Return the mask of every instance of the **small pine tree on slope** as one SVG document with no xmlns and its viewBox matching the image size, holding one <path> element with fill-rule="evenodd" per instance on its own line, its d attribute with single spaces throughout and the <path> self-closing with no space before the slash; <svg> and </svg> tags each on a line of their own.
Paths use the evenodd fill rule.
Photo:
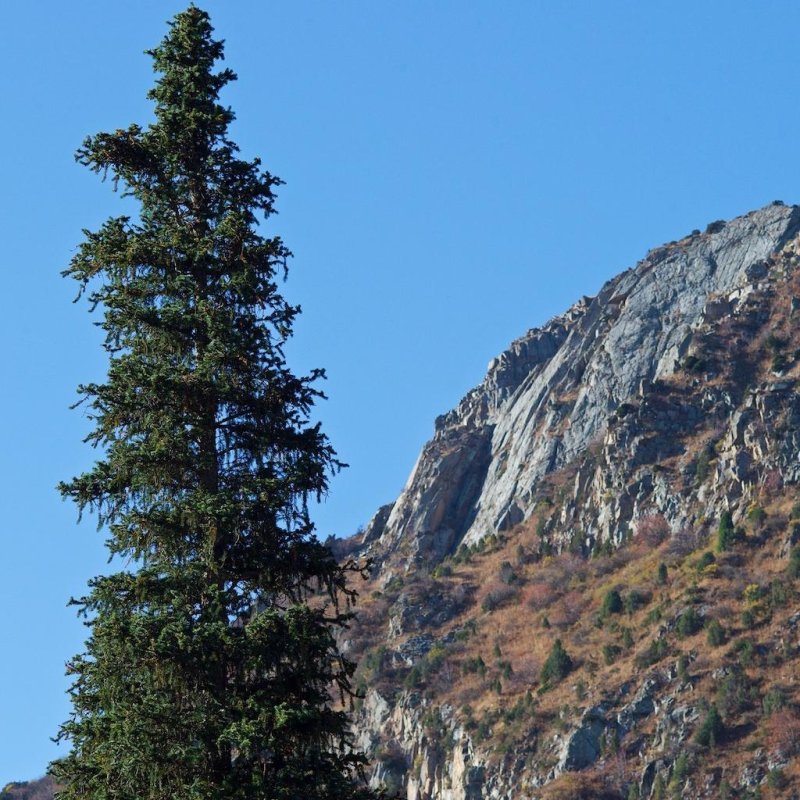
<svg viewBox="0 0 800 800">
<path fill-rule="evenodd" d="M 257 231 L 257 215 L 270 216 L 278 179 L 261 170 L 259 161 L 241 161 L 227 131 L 234 114 L 218 102 L 219 91 L 236 77 L 229 69 L 214 70 L 224 53 L 205 13 L 193 6 L 175 17 L 161 45 L 149 53 L 160 76 L 148 96 L 155 102 L 155 122 L 87 138 L 76 156 L 81 163 L 111 179 L 139 203 L 139 218 L 112 217 L 96 232 L 88 232 L 66 272 L 101 310 L 110 363 L 106 382 L 79 387 L 95 426 L 88 440 L 103 452 L 93 468 L 59 487 L 65 496 L 95 513 L 109 532 L 109 552 L 125 559 L 126 570 L 91 580 L 89 593 L 76 602 L 90 630 L 85 653 L 70 661 L 72 713 L 58 735 L 72 744 L 71 753 L 51 766 L 65 800 L 208 800 L 365 798 L 372 795 L 356 780 L 365 759 L 351 747 L 347 716 L 337 698 L 347 699 L 353 667 L 338 651 L 333 631 L 347 622 L 354 592 L 346 586 L 347 571 L 314 536 L 307 500 L 326 491 L 328 475 L 339 466 L 326 436 L 307 420 L 322 372 L 299 378 L 288 369 L 282 352 L 299 309 L 287 303 L 276 288 L 290 254 L 279 238 L 263 238 Z"/>
</svg>

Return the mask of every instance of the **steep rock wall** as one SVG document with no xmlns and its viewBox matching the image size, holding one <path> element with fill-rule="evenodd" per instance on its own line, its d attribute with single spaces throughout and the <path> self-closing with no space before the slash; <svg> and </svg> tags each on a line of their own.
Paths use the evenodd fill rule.
<svg viewBox="0 0 800 800">
<path fill-rule="evenodd" d="M 651 645 L 675 639 L 678 620 L 692 601 L 702 617 L 715 613 L 715 593 L 721 587 L 707 586 L 698 590 L 697 549 L 708 546 L 723 511 L 731 511 L 742 552 L 718 554 L 720 582 L 731 582 L 717 611 L 744 595 L 742 581 L 759 581 L 766 587 L 784 563 L 775 563 L 763 576 L 744 568 L 757 550 L 773 552 L 767 558 L 787 559 L 800 540 L 800 515 L 789 501 L 800 482 L 800 207 L 771 206 L 653 251 L 637 266 L 607 283 L 595 299 L 583 298 L 565 314 L 530 332 L 492 362 L 483 383 L 438 421 L 398 501 L 380 508 L 355 546 L 377 558 L 370 641 L 383 654 L 356 722 L 360 746 L 372 755 L 376 783 L 383 781 L 409 800 L 538 799 L 554 779 L 563 782 L 600 765 L 607 770 L 609 737 L 624 741 L 639 797 L 655 797 L 656 785 L 675 779 L 675 754 L 687 747 L 702 718 L 696 684 L 710 678 L 714 692 L 722 679 L 737 673 L 724 653 L 713 670 L 702 664 L 709 654 L 685 648 L 649 656 Z M 604 624 L 590 618 L 592 588 L 577 573 L 597 564 L 597 577 L 606 582 L 609 569 L 656 551 L 680 577 L 681 558 L 692 564 L 670 606 L 654 606 L 670 593 L 650 586 L 648 619 L 630 630 L 627 680 L 617 678 L 603 651 L 605 682 L 594 684 L 595 632 Z M 544 714 L 532 709 L 549 692 L 531 664 L 537 641 L 555 634 L 534 609 L 557 607 L 543 601 L 541 589 L 565 603 L 552 622 L 574 649 L 584 647 L 585 674 Z M 800 612 L 782 611 L 781 635 L 758 645 L 765 658 L 800 658 Z M 769 765 L 761 751 L 729 769 L 727 781 L 747 789 L 764 781 Z M 719 769 L 681 787 L 682 797 L 717 797 Z M 502 657 L 511 658 L 517 639 L 525 643 L 503 674 L 499 636 L 502 614 L 519 615 L 519 627 L 505 628 Z M 433 567 L 462 544 L 508 530 Z M 482 682 L 465 688 L 478 655 Z M 612 659 L 624 656 L 615 639 L 606 640 Z M 508 703 L 532 703 L 511 720 Z M 431 672 L 432 654 L 448 667 L 445 673 Z M 552 575 L 553 561 L 569 564 L 569 571 Z M 630 561 L 636 582 L 646 573 Z M 636 529 L 632 544 L 613 552 Z M 769 521 L 761 531 L 753 510 Z"/>
<path fill-rule="evenodd" d="M 704 233 L 652 250 L 642 262 L 606 283 L 595 298 L 583 298 L 563 315 L 528 333 L 490 363 L 484 382 L 467 394 L 455 409 L 437 419 L 433 438 L 425 445 L 399 498 L 368 532 L 376 552 L 388 554 L 405 544 L 408 563 L 438 561 L 462 543 L 471 544 L 488 534 L 508 529 L 530 516 L 540 480 L 575 460 L 607 432 L 609 420 L 621 405 L 643 393 L 648 385 L 671 374 L 689 350 L 694 332 L 716 314 L 724 314 L 730 297 L 743 294 L 766 275 L 767 261 L 800 231 L 800 208 L 775 204 L 726 223 L 712 223 Z M 605 510 L 605 521 L 591 535 L 618 538 L 633 509 L 627 506 L 622 512 Z"/>
</svg>

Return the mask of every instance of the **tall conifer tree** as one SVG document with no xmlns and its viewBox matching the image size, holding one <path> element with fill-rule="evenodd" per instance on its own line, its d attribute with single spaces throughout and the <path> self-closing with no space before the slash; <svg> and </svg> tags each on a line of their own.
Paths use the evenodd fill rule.
<svg viewBox="0 0 800 800">
<path fill-rule="evenodd" d="M 107 381 L 78 388 L 95 427 L 87 439 L 102 452 L 92 469 L 59 487 L 64 495 L 99 516 L 112 555 L 124 558 L 122 571 L 92 579 L 88 595 L 76 601 L 91 631 L 84 652 L 69 663 L 73 712 L 58 734 L 73 750 L 51 768 L 68 800 L 223 800 L 369 797 L 356 779 L 364 758 L 352 750 L 342 700 L 348 697 L 353 666 L 338 652 L 333 631 L 347 621 L 353 593 L 346 585 L 346 573 L 314 535 L 307 500 L 326 491 L 328 475 L 339 466 L 326 436 L 308 420 L 321 370 L 300 378 L 289 370 L 282 352 L 300 308 L 288 304 L 277 290 L 290 253 L 279 238 L 265 238 L 257 231 L 258 218 L 271 216 L 278 179 L 261 169 L 259 160 L 241 160 L 227 130 L 235 115 L 219 101 L 219 91 L 237 76 L 215 64 L 224 57 L 206 13 L 193 6 L 175 17 L 162 44 L 150 52 L 158 78 L 148 96 L 155 103 L 155 122 L 88 137 L 76 155 L 79 162 L 117 184 L 140 205 L 138 215 L 109 218 L 96 233 L 89 230 L 65 274 L 75 279 L 93 309 L 100 309 L 109 363 Z"/>
</svg>

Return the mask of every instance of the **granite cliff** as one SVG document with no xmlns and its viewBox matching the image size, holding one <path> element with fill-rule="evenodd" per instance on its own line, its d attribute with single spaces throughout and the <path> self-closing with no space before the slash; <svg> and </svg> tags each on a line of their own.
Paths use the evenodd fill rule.
<svg viewBox="0 0 800 800">
<path fill-rule="evenodd" d="M 606 434 L 619 409 L 644 397 L 655 382 L 674 373 L 690 350 L 695 333 L 705 325 L 732 312 L 767 275 L 770 262 L 800 231 L 800 207 L 773 205 L 726 223 L 716 222 L 682 240 L 650 251 L 640 263 L 607 282 L 595 298 L 583 297 L 564 314 L 525 334 L 489 364 L 485 379 L 452 410 L 436 419 L 434 437 L 425 445 L 399 499 L 371 522 L 365 539 L 378 542 L 377 552 L 386 553 L 409 541 L 420 560 L 439 560 L 462 543 L 473 544 L 485 535 L 508 530 L 531 515 L 542 479 L 571 463 L 587 451 L 594 440 Z M 630 496 L 602 513 L 584 528 L 587 537 L 619 539 L 635 510 L 636 498 Z"/>
<path fill-rule="evenodd" d="M 750 792 L 776 770 L 792 772 L 788 750 L 751 742 L 750 772 L 740 776 L 724 759 L 708 758 L 698 737 L 720 680 L 756 669 L 713 647 L 698 646 L 697 633 L 713 622 L 736 647 L 772 652 L 776 627 L 787 626 L 779 663 L 794 664 L 793 588 L 770 607 L 758 604 L 786 569 L 800 535 L 792 494 L 800 476 L 800 401 L 794 388 L 800 371 L 800 344 L 792 317 L 800 307 L 800 208 L 777 203 L 728 222 L 718 221 L 658 249 L 540 328 L 530 330 L 490 363 L 483 382 L 440 418 L 397 501 L 380 509 L 363 532 L 340 547 L 372 558 L 375 566 L 359 620 L 342 645 L 363 662 L 358 672 L 365 698 L 359 707 L 358 740 L 375 758 L 374 780 L 383 780 L 411 800 L 541 797 L 657 797 L 669 785 L 674 796 L 716 797 L 720 791 Z M 552 680 L 546 668 L 556 632 L 571 654 L 570 683 Z M 748 729 L 759 680 L 750 675 L 748 703 L 726 708 L 725 725 Z M 626 626 L 604 605 L 615 598 L 626 607 Z M 742 639 L 749 626 L 761 626 L 762 640 Z M 792 689 L 780 686 L 785 708 L 794 708 Z M 732 734 L 725 739 L 728 755 L 737 752 Z"/>
</svg>

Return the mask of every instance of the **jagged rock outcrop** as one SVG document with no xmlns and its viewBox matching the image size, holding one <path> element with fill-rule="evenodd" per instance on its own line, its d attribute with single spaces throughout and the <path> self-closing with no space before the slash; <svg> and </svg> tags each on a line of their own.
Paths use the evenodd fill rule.
<svg viewBox="0 0 800 800">
<path fill-rule="evenodd" d="M 408 800 L 423 800 L 434 797 L 443 800 L 481 800 L 484 796 L 484 766 L 476 759 L 471 739 L 456 722 L 452 710 L 447 707 L 432 710 L 430 704 L 414 692 L 402 692 L 390 702 L 375 690 L 369 690 L 359 712 L 359 737 L 356 742 L 361 750 L 377 753 L 377 763 L 371 780 L 374 786 L 382 785 L 394 792 L 403 787 Z"/>
<path fill-rule="evenodd" d="M 585 710 L 581 719 L 581 724 L 571 732 L 564 742 L 557 767 L 557 772 L 580 770 L 594 763 L 599 757 L 602 751 L 602 738 L 606 733 L 609 727 L 607 716 L 608 709 L 602 706 L 593 706 Z"/>
<path fill-rule="evenodd" d="M 542 479 L 571 463 L 610 434 L 618 451 L 623 432 L 608 430 L 631 400 L 641 401 L 653 384 L 672 374 L 690 350 L 696 331 L 730 313 L 768 273 L 770 260 L 800 231 L 800 207 L 775 204 L 726 223 L 717 223 L 678 242 L 651 250 L 642 262 L 607 282 L 595 298 L 584 297 L 567 312 L 523 336 L 490 364 L 484 382 L 466 395 L 456 408 L 436 420 L 434 437 L 425 445 L 399 499 L 370 528 L 368 538 L 375 553 L 388 554 L 405 544 L 419 561 L 436 562 L 463 543 L 473 543 L 488 534 L 509 529 L 531 515 Z M 633 493 L 625 490 L 615 503 L 591 510 L 599 521 L 584 532 L 586 538 L 620 538 L 637 509 L 637 493 L 659 497 L 665 507 L 680 505 L 652 474 Z M 701 412 L 695 406 L 678 406 L 665 410 L 663 437 L 643 436 L 623 442 L 634 466 L 669 456 L 670 428 L 678 431 Z M 761 413 L 775 387 L 766 387 L 759 399 L 753 398 L 753 411 Z M 599 480 L 595 471 L 577 476 L 587 483 Z M 593 487 L 597 495 L 617 487 L 610 485 Z"/>
<path fill-rule="evenodd" d="M 514 667 L 500 648 L 492 613 L 517 603 L 529 637 L 534 623 L 539 635 L 552 624 L 539 609 L 545 592 L 563 599 L 556 625 L 568 631 L 592 605 L 580 578 L 565 571 L 538 579 L 536 570 L 549 571 L 552 554 L 569 550 L 578 561 L 592 552 L 613 561 L 615 547 L 629 541 L 634 531 L 674 560 L 669 570 L 708 540 L 723 511 L 731 512 L 738 537 L 759 502 L 775 499 L 775 556 L 786 560 L 800 543 L 800 510 L 778 491 L 800 482 L 800 343 L 790 321 L 800 310 L 800 207 L 776 204 L 651 251 L 642 262 L 606 283 L 595 298 L 584 297 L 563 315 L 528 333 L 490 363 L 485 380 L 438 420 L 398 500 L 380 509 L 352 546 L 375 558 L 371 643 L 378 642 L 403 691 L 384 676 L 380 691 L 371 688 L 358 716 L 359 745 L 378 758 L 373 777 L 412 800 L 536 799 L 550 782 L 592 769 L 609 769 L 610 751 L 622 740 L 642 797 L 652 796 L 658 783 L 691 797 L 715 797 L 724 773 L 712 770 L 698 783 L 675 766 L 677 755 L 691 750 L 706 699 L 695 696 L 697 678 L 685 677 L 698 652 L 685 648 L 679 659 L 666 643 L 682 637 L 677 621 L 691 608 L 700 627 L 714 615 L 696 585 L 674 598 L 650 584 L 649 644 L 628 629 L 629 672 L 614 685 L 588 687 L 583 677 L 574 686 L 579 701 L 538 716 L 532 709 L 551 688 L 536 680 L 529 649 L 517 651 Z M 448 677 L 435 684 L 440 693 L 478 673 L 482 680 L 442 704 L 424 680 L 436 660 L 448 663 Z M 582 662 L 584 677 L 612 664 L 622 647 L 614 638 Z M 725 773 L 728 784 L 750 786 L 765 780 L 765 766 L 755 761 L 740 774 Z M 796 653 L 799 612 L 787 617 L 781 653 Z M 695 583 L 715 568 L 692 557 L 689 580 Z M 743 560 L 719 564 L 720 573 L 733 581 Z M 486 556 L 486 573 L 468 572 L 465 563 Z M 769 537 L 751 521 L 752 543 L 763 544 Z M 736 584 L 727 597 L 740 598 L 747 586 Z M 584 628 L 576 640 L 580 646 L 593 637 Z M 511 696 L 521 716 L 505 706 Z M 471 705 L 481 705 L 480 723 Z"/>
</svg>

